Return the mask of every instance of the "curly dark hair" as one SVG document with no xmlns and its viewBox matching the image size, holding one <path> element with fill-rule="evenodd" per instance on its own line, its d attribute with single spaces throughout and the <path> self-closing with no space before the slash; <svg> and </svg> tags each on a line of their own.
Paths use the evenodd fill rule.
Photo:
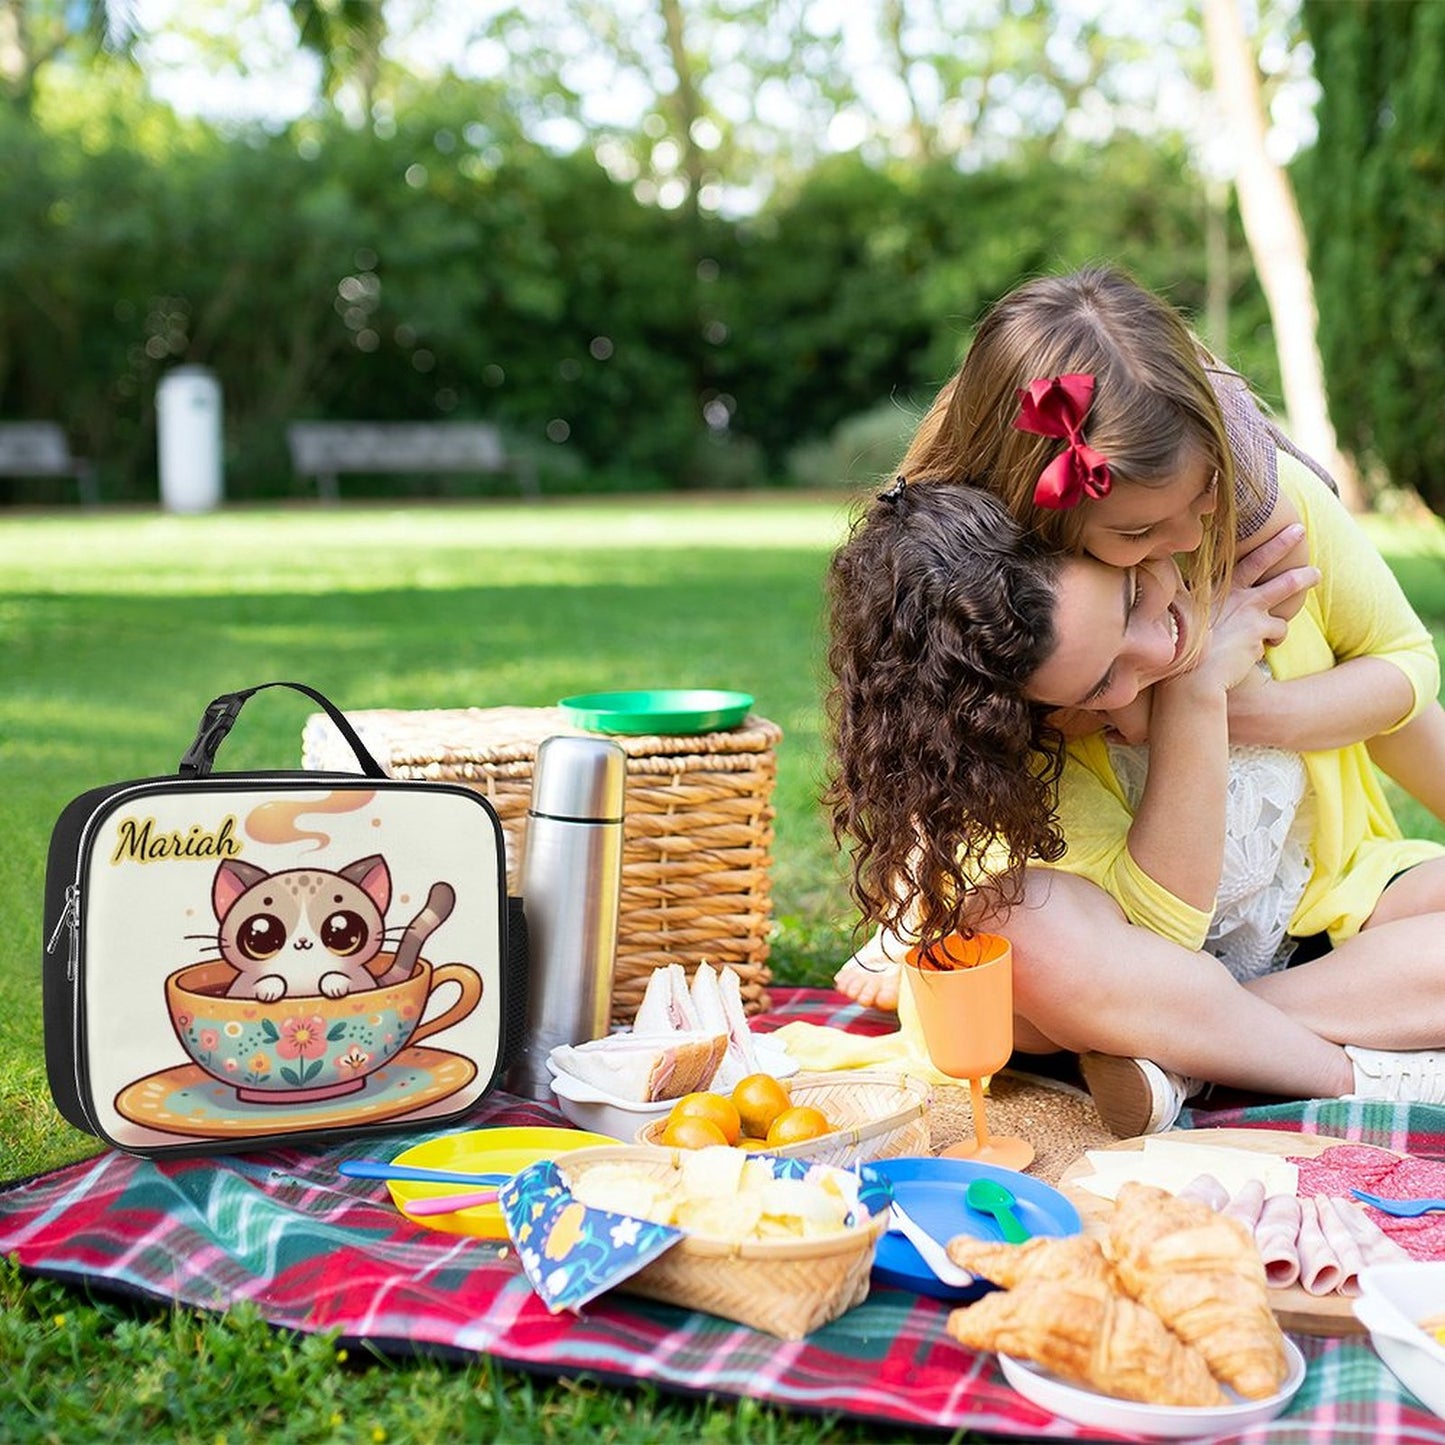
<svg viewBox="0 0 1445 1445">
<path fill-rule="evenodd" d="M 1024 695 L 1027 682 L 1054 647 L 1055 580 L 1062 560 L 1038 539 L 1029 537 L 992 493 L 954 482 L 896 483 L 855 520 L 849 539 L 834 555 L 829 570 L 831 775 L 825 794 L 835 840 L 852 848 L 852 893 L 866 918 L 931 946 L 951 932 L 971 933 L 976 889 L 986 886 L 993 904 L 1017 903 L 1024 866 L 1033 859 L 1055 861 L 1065 848 L 1055 813 L 1064 738 L 1045 720 L 1049 709 Z"/>
</svg>

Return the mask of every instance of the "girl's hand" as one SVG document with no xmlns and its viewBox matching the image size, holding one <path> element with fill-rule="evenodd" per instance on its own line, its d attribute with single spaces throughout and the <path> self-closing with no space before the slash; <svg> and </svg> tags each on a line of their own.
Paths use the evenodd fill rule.
<svg viewBox="0 0 1445 1445">
<path fill-rule="evenodd" d="M 1298 525 L 1299 515 L 1292 501 L 1282 491 L 1277 495 L 1272 512 L 1256 533 L 1239 544 L 1236 554 L 1236 569 L 1259 548 L 1268 546 L 1293 523 Z M 1309 543 L 1303 532 L 1299 532 L 1297 541 L 1282 552 L 1275 550 L 1269 554 L 1271 559 L 1256 576 L 1256 581 L 1309 563 Z M 1293 617 L 1303 603 L 1303 593 L 1296 593 L 1272 609 L 1276 615 L 1287 621 Z"/>
<path fill-rule="evenodd" d="M 1278 609 L 1293 614 L 1304 594 L 1321 580 L 1318 569 L 1308 564 L 1273 570 L 1304 541 L 1304 528 L 1292 523 L 1236 564 L 1233 586 L 1215 609 L 1206 646 L 1195 668 L 1163 685 L 1191 691 L 1201 688 L 1233 688 L 1249 678 L 1266 648 L 1282 641 L 1289 625 Z"/>
</svg>

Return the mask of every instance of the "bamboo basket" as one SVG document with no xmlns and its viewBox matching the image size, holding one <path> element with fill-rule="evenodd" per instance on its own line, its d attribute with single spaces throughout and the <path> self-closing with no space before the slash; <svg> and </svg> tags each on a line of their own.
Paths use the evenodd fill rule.
<svg viewBox="0 0 1445 1445">
<path fill-rule="evenodd" d="M 617 1287 L 621 1290 L 730 1319 L 786 1340 L 796 1340 L 835 1319 L 867 1297 L 877 1240 L 889 1223 L 886 1214 L 865 1217 L 845 1232 L 797 1240 L 728 1241 L 690 1234 Z M 557 1162 L 569 1181 L 598 1164 L 627 1162 L 663 1179 L 679 1166 L 681 1151 L 622 1145 L 575 1151 Z"/>
<path fill-rule="evenodd" d="M 790 1145 L 767 1148 L 766 1153 L 782 1157 L 802 1158 L 837 1167 L 902 1156 L 927 1156 L 930 1152 L 929 1110 L 932 1096 L 931 1086 L 915 1078 L 878 1071 L 842 1071 L 803 1073 L 784 1081 L 794 1105 L 807 1104 L 820 1110 L 837 1127 L 830 1133 Z M 659 1148 L 667 1121 L 664 1117 L 644 1126 L 636 1135 L 638 1143 Z"/>
<path fill-rule="evenodd" d="M 773 794 L 780 727 L 752 714 L 735 728 L 693 736 L 614 736 L 627 755 L 623 862 L 612 1014 L 614 1024 L 630 1024 L 654 968 L 680 962 L 690 975 L 700 963 L 732 967 L 738 976 L 746 1013 L 768 1009 Z M 372 710 L 346 714 L 390 777 L 459 782 L 485 795 L 500 817 L 506 849 L 509 889 L 515 893 L 536 752 L 542 741 L 553 735 L 595 736 L 570 724 L 559 708 L 504 707 L 422 711 Z M 315 770 L 351 770 L 352 752 L 325 714 L 315 714 L 305 724 L 302 739 L 303 767 Z"/>
</svg>

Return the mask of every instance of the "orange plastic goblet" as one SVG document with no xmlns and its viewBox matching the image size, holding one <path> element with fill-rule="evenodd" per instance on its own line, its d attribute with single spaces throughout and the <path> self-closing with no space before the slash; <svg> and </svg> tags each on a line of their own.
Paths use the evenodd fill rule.
<svg viewBox="0 0 1445 1445">
<path fill-rule="evenodd" d="M 1008 940 L 995 934 L 977 934 L 967 939 L 955 933 L 927 952 L 915 947 L 906 954 L 903 975 L 912 996 L 932 1063 L 942 1072 L 969 1081 L 975 1137 L 945 1149 L 942 1156 L 975 1160 L 1022 1171 L 1034 1158 L 1034 1146 L 1023 1138 L 991 1136 L 987 1128 L 983 1080 L 1005 1066 L 1013 1050 L 1012 951 Z"/>
</svg>

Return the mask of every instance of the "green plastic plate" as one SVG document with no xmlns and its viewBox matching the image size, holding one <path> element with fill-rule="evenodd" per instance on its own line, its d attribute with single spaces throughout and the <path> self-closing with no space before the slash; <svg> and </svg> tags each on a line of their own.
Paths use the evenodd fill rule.
<svg viewBox="0 0 1445 1445">
<path fill-rule="evenodd" d="M 734 727 L 745 718 L 755 699 L 743 692 L 706 689 L 662 689 L 654 690 L 605 692 L 575 695 L 560 700 L 559 705 L 573 725 L 588 730 L 631 735 L 672 735 L 701 733 Z"/>
</svg>

